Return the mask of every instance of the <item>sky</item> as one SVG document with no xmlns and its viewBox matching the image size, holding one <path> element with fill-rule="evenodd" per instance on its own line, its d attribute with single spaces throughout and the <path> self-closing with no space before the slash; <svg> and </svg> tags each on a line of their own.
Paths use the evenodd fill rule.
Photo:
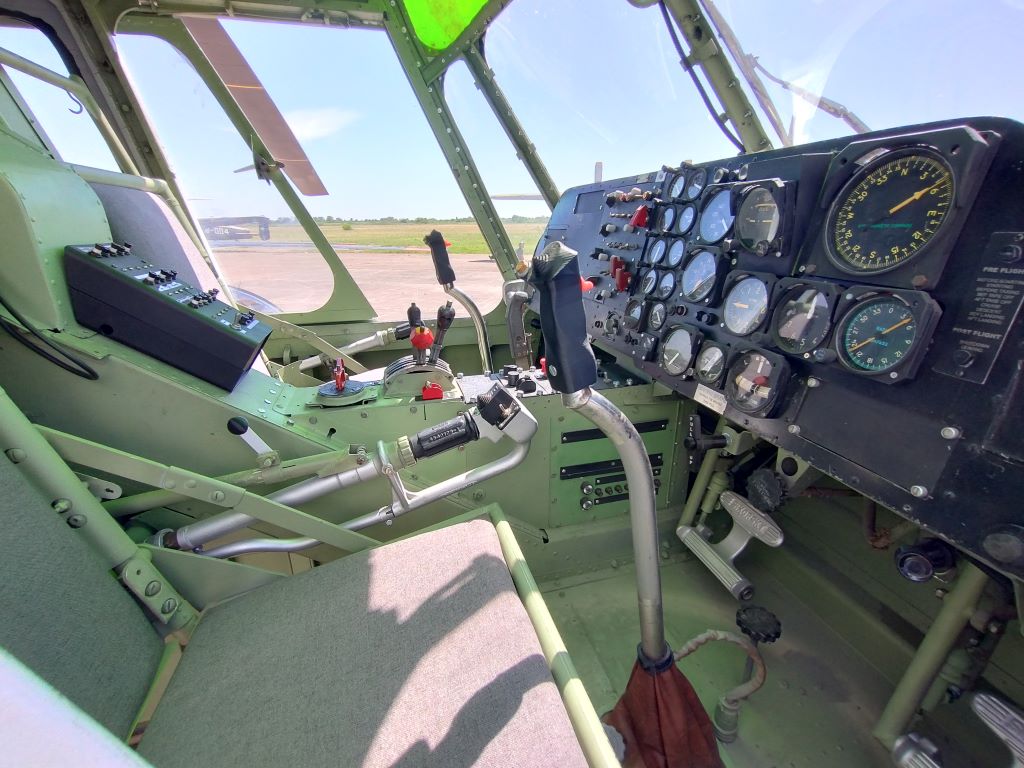
<svg viewBox="0 0 1024 768">
<path fill-rule="evenodd" d="M 516 0 L 499 17 L 485 39 L 488 62 L 560 189 L 592 181 L 595 161 L 602 161 L 606 180 L 687 161 L 709 161 L 736 153 L 716 128 L 679 63 L 657 8 L 635 9 L 624 0 L 588 0 L 584 14 L 580 3 L 545 0 Z M 841 102 L 874 129 L 961 116 L 997 114 L 1024 119 L 1024 47 L 1014 45 L 1005 30 L 1024 29 L 1024 0 L 866 0 L 860 3 L 831 0 L 720 0 L 719 5 L 743 46 L 772 73 Z M 447 218 L 469 213 L 384 32 L 230 20 L 223 23 L 300 139 L 331 194 L 304 200 L 314 215 L 344 218 L 414 217 Z M 287 216 L 289 212 L 279 197 L 250 171 L 235 172 L 252 163 L 251 153 L 182 56 L 155 38 L 119 35 L 115 41 L 189 201 L 200 216 L 237 215 Z M 537 192 L 462 63 L 448 71 L 444 92 L 490 194 Z M 109 154 L 86 115 L 76 115 L 69 95 L 16 74 L 12 76 L 66 160 L 112 168 Z M 847 135 L 850 127 L 772 84 L 768 89 L 800 142 Z M 0 45 L 54 69 L 64 69 L 48 41 L 34 31 L 0 28 Z M 499 202 L 501 215 L 546 215 L 541 202 Z"/>
</svg>

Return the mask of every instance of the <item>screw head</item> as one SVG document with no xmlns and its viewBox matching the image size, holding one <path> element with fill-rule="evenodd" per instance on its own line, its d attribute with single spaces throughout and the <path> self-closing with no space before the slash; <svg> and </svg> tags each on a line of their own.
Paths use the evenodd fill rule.
<svg viewBox="0 0 1024 768">
<path fill-rule="evenodd" d="M 928 490 L 925 486 L 921 485 L 913 485 L 910 489 L 910 493 L 916 498 L 924 498 L 928 496 Z"/>
<path fill-rule="evenodd" d="M 821 380 L 817 378 L 813 377 L 808 377 L 806 384 L 808 388 L 816 388 L 821 386 Z"/>
<path fill-rule="evenodd" d="M 58 513 L 63 513 L 71 509 L 72 505 L 68 499 L 61 498 L 53 501 L 51 504 L 53 510 Z"/>
<path fill-rule="evenodd" d="M 952 426 L 946 426 L 941 429 L 940 433 L 942 437 L 947 440 L 953 440 L 958 439 L 961 435 L 961 431 L 959 428 Z"/>
<path fill-rule="evenodd" d="M 795 435 L 799 435 L 801 431 L 800 425 L 794 424 L 790 424 L 787 428 L 788 433 Z"/>
<path fill-rule="evenodd" d="M 162 586 L 160 582 L 156 580 L 153 580 L 148 583 L 145 589 L 145 595 L 148 597 L 152 597 L 158 594 Z"/>
<path fill-rule="evenodd" d="M 211 492 L 210 497 L 211 501 L 216 502 L 222 502 L 225 498 L 225 493 L 219 490 Z"/>
<path fill-rule="evenodd" d="M 87 522 L 86 516 L 79 514 L 75 514 L 67 517 L 67 524 L 71 527 L 75 529 L 81 528 L 85 526 Z"/>
<path fill-rule="evenodd" d="M 173 598 L 169 598 L 165 600 L 161 607 L 161 612 L 165 614 L 169 614 L 176 610 L 177 606 L 177 601 Z"/>
</svg>

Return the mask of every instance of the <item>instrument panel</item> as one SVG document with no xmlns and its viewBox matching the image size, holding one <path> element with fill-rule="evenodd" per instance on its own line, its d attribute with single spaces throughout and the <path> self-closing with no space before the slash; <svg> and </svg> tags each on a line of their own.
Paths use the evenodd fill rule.
<svg viewBox="0 0 1024 768">
<path fill-rule="evenodd" d="M 1024 489 L 1024 340 L 1018 318 L 1024 291 L 1024 126 L 1002 118 L 976 118 L 886 131 L 693 165 L 664 166 L 661 170 L 566 191 L 537 249 L 558 238 L 579 252 L 581 274 L 595 285 L 583 296 L 592 343 L 652 379 L 743 426 L 1008 573 L 1024 577 L 1024 515 L 1018 502 Z"/>
</svg>

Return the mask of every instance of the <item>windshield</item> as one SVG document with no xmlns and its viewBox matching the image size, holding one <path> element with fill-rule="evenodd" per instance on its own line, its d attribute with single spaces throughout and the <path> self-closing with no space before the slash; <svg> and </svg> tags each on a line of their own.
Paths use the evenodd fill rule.
<svg viewBox="0 0 1024 768">
<path fill-rule="evenodd" d="M 770 3 L 701 0 L 711 18 L 717 10 L 739 44 L 732 66 L 775 147 L 854 134 L 856 122 L 840 119 L 817 107 L 817 95 L 833 100 L 872 130 L 962 116 L 995 114 L 1024 119 L 1024 82 L 1016 76 L 1024 56 L 1005 31 L 1024 26 L 1024 3 L 1019 0 L 980 0 L 971 4 L 937 0 L 872 0 L 858 4 L 816 0 L 781 0 Z M 621 0 L 589 0 L 585 14 L 574 4 L 516 0 L 492 24 L 486 36 L 486 55 L 500 83 L 560 188 L 591 182 L 595 161 L 603 161 L 605 178 L 615 178 L 685 160 L 707 161 L 736 154 L 709 115 L 674 50 L 658 4 L 638 9 Z M 777 110 L 783 136 L 776 132 L 735 62 L 744 54 Z M 715 30 L 720 48 L 728 49 Z"/>
</svg>

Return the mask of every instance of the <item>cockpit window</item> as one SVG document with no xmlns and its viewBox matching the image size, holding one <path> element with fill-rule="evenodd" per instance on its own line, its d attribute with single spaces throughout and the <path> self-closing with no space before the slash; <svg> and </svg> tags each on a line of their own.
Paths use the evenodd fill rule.
<svg viewBox="0 0 1024 768">
<path fill-rule="evenodd" d="M 115 171 L 120 169 L 100 131 L 80 102 L 69 92 L 10 67 L 2 67 L 27 106 L 50 149 L 54 151 L 66 162 Z M 0 47 L 66 78 L 69 74 L 65 63 L 49 38 L 38 29 L 27 24 L 7 17 L 0 16 Z"/>
<path fill-rule="evenodd" d="M 657 7 L 638 9 L 621 0 L 589 0 L 584 14 L 578 4 L 528 0 L 515 0 L 492 24 L 485 38 L 485 55 L 503 90 L 560 189 L 593 181 L 595 164 L 602 161 L 604 178 L 618 178 L 644 169 L 653 170 L 666 163 L 730 156 L 737 151 L 720 133 L 679 63 Z"/>
<path fill-rule="evenodd" d="M 1024 117 L 1024 81 L 1008 74 L 1020 71 L 1020 46 L 1000 43 L 1008 32 L 1024 27 L 1024 3 L 1014 0 L 956 4 L 919 0 L 876 0 L 864 3 L 842 4 L 797 0 L 768 3 L 702 2 L 720 13 L 739 46 L 730 51 L 748 62 L 777 109 L 784 134 L 795 144 L 849 135 L 860 126 L 875 130 L 973 115 Z M 764 127 L 776 145 L 784 143 L 763 117 Z M 739 77 L 750 94 L 749 81 Z"/>
</svg>

